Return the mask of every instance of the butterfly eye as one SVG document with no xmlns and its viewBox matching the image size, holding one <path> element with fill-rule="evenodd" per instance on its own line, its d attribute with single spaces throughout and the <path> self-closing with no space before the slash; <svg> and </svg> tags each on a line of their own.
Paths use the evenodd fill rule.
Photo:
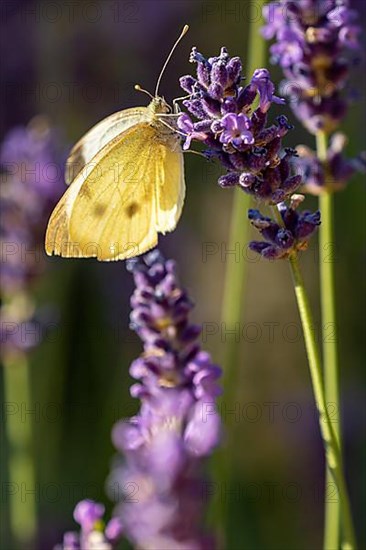
<svg viewBox="0 0 366 550">
<path fill-rule="evenodd" d="M 170 106 L 165 100 L 164 98 L 159 98 L 159 108 L 160 112 L 165 113 L 170 113 L 172 110 Z"/>
</svg>

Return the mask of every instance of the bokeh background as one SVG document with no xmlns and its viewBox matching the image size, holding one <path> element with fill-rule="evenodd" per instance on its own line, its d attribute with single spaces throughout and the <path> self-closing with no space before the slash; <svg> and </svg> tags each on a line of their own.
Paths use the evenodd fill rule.
<svg viewBox="0 0 366 550">
<path fill-rule="evenodd" d="M 232 456 L 234 481 L 228 498 L 231 522 L 230 548 L 306 550 L 322 546 L 324 461 L 300 326 L 288 267 L 285 262 L 266 262 L 246 253 L 245 242 L 238 243 L 235 254 L 228 254 L 228 237 L 233 193 L 216 186 L 219 169 L 195 155 L 185 155 L 187 194 L 183 215 L 176 232 L 160 239 L 161 251 L 178 262 L 181 280 L 196 301 L 195 320 L 203 324 L 203 344 L 219 363 L 227 343 L 238 335 L 226 334 L 219 323 L 225 271 L 228 262 L 248 262 L 248 280 L 238 344 L 241 349 L 240 377 L 235 403 L 223 403 L 222 411 L 237 442 Z M 249 2 L 174 0 L 71 0 L 1 0 L 1 135 L 18 125 L 26 125 L 36 114 L 46 115 L 56 129 L 65 152 L 89 127 L 114 111 L 147 103 L 147 98 L 132 89 L 136 82 L 152 92 L 163 61 L 184 23 L 190 24 L 190 31 L 177 50 L 163 78 L 161 90 L 169 102 L 181 94 L 177 77 L 193 70 L 187 59 L 194 44 L 207 56 L 216 55 L 224 44 L 232 55 L 241 55 L 244 67 L 248 59 Z M 109 512 L 113 506 L 105 494 L 105 482 L 114 453 L 110 438 L 111 427 L 117 419 L 134 415 L 139 404 L 129 397 L 129 364 L 142 350 L 137 338 L 128 328 L 129 300 L 133 283 L 123 263 L 104 264 L 91 260 L 47 260 L 47 270 L 33 288 L 38 304 L 56 311 L 56 322 L 31 353 L 31 413 L 24 420 L 33 424 L 37 482 L 35 496 L 39 522 L 38 548 L 52 548 L 65 531 L 76 527 L 71 516 L 77 500 L 88 497 L 104 502 Z M 335 252 L 345 460 L 360 546 L 365 549 L 365 433 L 364 324 L 365 183 L 360 175 L 336 199 L 336 243 Z M 352 106 L 343 128 L 350 138 L 348 153 L 355 156 L 365 146 L 364 65 L 354 69 L 354 86 L 360 97 Z M 317 242 L 314 238 L 308 251 L 301 259 L 319 331 L 318 270 Z M 286 108 L 287 114 L 297 127 L 287 138 L 287 146 L 314 142 Z M 2 528 L 4 549 L 11 548 L 9 540 L 7 494 L 2 494 Z M 3 445 L 2 483 L 7 482 L 6 447 Z M 365 23 L 365 3 L 359 1 L 360 21 Z M 270 69 L 277 84 L 282 78 L 277 68 Z M 316 199 L 307 198 L 308 207 L 316 207 Z M 275 105 L 270 114 L 274 117 L 281 111 Z"/>
</svg>

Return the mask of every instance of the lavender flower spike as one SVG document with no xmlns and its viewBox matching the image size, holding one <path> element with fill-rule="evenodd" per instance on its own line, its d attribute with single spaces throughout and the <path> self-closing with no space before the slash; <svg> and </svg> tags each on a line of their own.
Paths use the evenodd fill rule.
<svg viewBox="0 0 366 550">
<path fill-rule="evenodd" d="M 180 79 L 181 86 L 189 95 L 189 99 L 182 102 L 192 116 L 184 112 L 178 120 L 178 127 L 186 136 L 185 149 L 189 148 L 192 141 L 202 142 L 206 147 L 205 154 L 209 159 L 216 158 L 228 172 L 219 179 L 219 185 L 223 187 L 239 186 L 243 191 L 266 203 L 276 204 L 288 198 L 300 186 L 301 178 L 291 173 L 289 160 L 295 151 L 288 149 L 285 154 L 281 153 L 282 139 L 292 127 L 283 115 L 278 116 L 274 124 L 267 126 L 267 115 L 273 103 L 283 104 L 284 100 L 275 95 L 275 89 L 268 70 L 264 68 L 255 70 L 248 86 L 242 86 L 242 65 L 239 57 L 230 58 L 226 48 L 222 48 L 219 56 L 206 59 L 194 47 L 189 60 L 197 65 L 197 78 L 187 75 Z M 255 99 L 259 99 L 259 106 L 255 107 Z"/>
<path fill-rule="evenodd" d="M 39 328 L 47 325 L 52 319 L 49 311 L 35 308 L 32 297 L 32 284 L 43 273 L 47 266 L 43 249 L 44 234 L 47 221 L 54 203 L 62 193 L 63 185 L 62 152 L 56 131 L 50 127 L 45 117 L 39 116 L 33 119 L 27 127 L 20 126 L 12 129 L 5 137 L 0 146 L 0 238 L 1 260 L 0 290 L 2 298 L 2 304 L 0 308 L 0 336 L 2 344 L 1 357 L 12 356 L 16 352 L 26 352 L 39 343 L 39 338 L 31 337 L 36 333 L 44 333 Z M 23 330 L 9 331 L 9 326 L 21 326 Z"/>
<path fill-rule="evenodd" d="M 280 214 L 282 219 L 282 224 L 277 223 L 270 218 L 262 215 L 258 210 L 249 209 L 248 216 L 253 225 L 260 231 L 266 241 L 253 241 L 249 243 L 249 248 L 268 259 L 274 259 L 287 258 L 292 254 L 300 250 L 305 250 L 308 245 L 308 241 L 315 231 L 320 223 L 320 212 L 313 213 L 306 211 L 298 213 L 296 209 L 304 199 L 304 195 L 292 195 L 290 206 L 288 206 L 283 203 L 279 205 Z"/>
<path fill-rule="evenodd" d="M 128 268 L 132 271 L 136 286 L 132 299 L 131 325 L 143 342 L 145 352 L 131 364 L 130 373 L 138 381 L 131 389 L 131 394 L 141 400 L 140 412 L 127 422 L 121 421 L 115 425 L 112 435 L 114 443 L 124 456 L 123 465 L 116 465 L 112 471 L 109 482 L 114 495 L 118 486 L 119 498 L 125 500 L 116 507 L 115 513 L 123 525 L 126 536 L 136 547 L 186 550 L 214 548 L 214 542 L 202 528 L 204 509 L 202 467 L 203 459 L 210 455 L 220 439 L 220 419 L 215 406 L 215 400 L 220 391 L 217 381 L 221 374 L 221 369 L 213 364 L 209 354 L 201 350 L 198 341 L 200 327 L 189 323 L 188 316 L 193 306 L 186 293 L 178 283 L 174 262 L 165 260 L 157 249 L 141 258 L 129 261 Z M 134 487 L 137 495 L 131 496 Z"/>
<path fill-rule="evenodd" d="M 350 9 L 348 0 L 280 0 L 266 5 L 262 10 L 267 23 L 261 31 L 266 39 L 275 38 L 275 42 L 271 47 L 272 61 L 281 65 L 286 79 L 282 88 L 284 93 L 290 97 L 293 111 L 311 133 L 315 133 L 320 130 L 330 133 L 336 129 L 347 110 L 347 98 L 342 92 L 346 85 L 351 61 L 345 56 L 349 50 L 356 52 L 360 50 L 358 38 L 361 29 L 356 23 L 358 16 L 356 10 Z"/>
</svg>

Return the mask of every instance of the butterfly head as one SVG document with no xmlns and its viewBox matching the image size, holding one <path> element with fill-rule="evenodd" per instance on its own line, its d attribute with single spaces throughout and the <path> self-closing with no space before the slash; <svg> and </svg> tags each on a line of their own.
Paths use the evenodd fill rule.
<svg viewBox="0 0 366 550">
<path fill-rule="evenodd" d="M 155 96 L 157 97 L 154 97 L 149 106 L 150 112 L 151 110 L 152 115 L 159 114 L 165 114 L 171 112 L 171 108 L 168 103 L 167 103 L 163 97 Z"/>
<path fill-rule="evenodd" d="M 157 95 L 153 96 L 149 91 L 143 89 L 140 85 L 136 84 L 135 86 L 135 90 L 142 92 L 149 96 L 152 99 L 148 107 L 149 113 L 152 119 L 158 114 L 165 114 L 170 113 L 172 109 L 163 97 Z"/>
</svg>

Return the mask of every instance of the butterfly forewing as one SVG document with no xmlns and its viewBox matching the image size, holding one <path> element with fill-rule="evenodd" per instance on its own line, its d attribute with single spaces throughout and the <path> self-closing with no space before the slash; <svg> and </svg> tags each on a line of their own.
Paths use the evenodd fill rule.
<svg viewBox="0 0 366 550">
<path fill-rule="evenodd" d="M 142 253 L 157 244 L 155 189 L 155 167 L 160 146 L 157 140 L 157 131 L 145 122 L 134 126 L 125 132 L 122 137 L 116 138 L 107 145 L 108 153 L 102 150 L 93 161 L 96 165 L 84 182 L 76 198 L 72 209 L 69 228 L 71 240 L 80 243 L 80 248 L 90 253 L 94 251 L 99 260 L 122 259 Z"/>
<path fill-rule="evenodd" d="M 86 164 L 90 163 L 97 153 L 109 142 L 124 131 L 145 120 L 147 113 L 147 107 L 136 107 L 114 113 L 97 124 L 80 139 L 72 149 L 66 163 L 65 178 L 66 183 L 69 184 L 73 181 Z"/>
</svg>

